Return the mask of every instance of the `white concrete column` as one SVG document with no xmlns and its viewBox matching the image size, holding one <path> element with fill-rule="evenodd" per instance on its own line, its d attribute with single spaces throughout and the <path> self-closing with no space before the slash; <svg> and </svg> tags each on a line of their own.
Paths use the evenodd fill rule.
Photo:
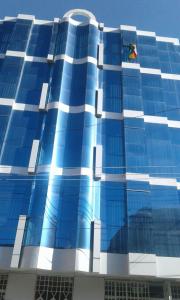
<svg viewBox="0 0 180 300">
<path fill-rule="evenodd" d="M 21 273 L 11 272 L 13 273 L 9 273 L 8 280 L 7 288 L 6 291 L 5 300 L 34 300 L 35 291 L 36 279 L 36 274 L 22 273 Z"/>
<path fill-rule="evenodd" d="M 99 44 L 98 60 L 98 66 L 101 68 L 103 68 L 104 58 L 104 44 L 102 43 Z"/>
<path fill-rule="evenodd" d="M 98 144 L 100 145 L 96 145 L 95 150 L 95 173 L 94 175 L 95 179 L 99 180 L 100 178 L 101 180 L 102 172 L 102 145 Z"/>
<path fill-rule="evenodd" d="M 11 268 L 18 268 L 19 266 L 20 256 L 21 254 L 22 244 L 24 233 L 26 221 L 26 216 L 24 215 L 20 215 L 19 218 L 18 224 L 17 228 L 15 241 L 13 251 L 11 262 Z"/>
<path fill-rule="evenodd" d="M 29 163 L 28 168 L 28 173 L 33 174 L 34 174 L 36 169 L 36 165 L 38 153 L 39 145 L 40 141 L 38 140 L 33 140 L 33 142 L 31 152 Z"/>
<path fill-rule="evenodd" d="M 48 83 L 43 83 L 42 88 L 40 99 L 39 106 L 39 110 L 45 110 L 46 106 L 46 101 L 48 89 Z"/>
<path fill-rule="evenodd" d="M 74 282 L 74 287 L 73 300 L 104 300 L 104 280 L 103 278 L 95 277 L 89 277 L 91 276 L 84 277 L 86 276 L 83 277 L 79 276 L 81 277 L 75 277 Z"/>
<path fill-rule="evenodd" d="M 96 117 L 100 118 L 101 116 L 102 118 L 103 104 L 103 89 L 99 89 L 97 90 L 96 105 Z"/>
<path fill-rule="evenodd" d="M 93 247 L 92 264 L 92 272 L 100 273 L 100 254 L 101 236 L 101 221 L 99 220 L 94 220 L 93 225 Z"/>
</svg>

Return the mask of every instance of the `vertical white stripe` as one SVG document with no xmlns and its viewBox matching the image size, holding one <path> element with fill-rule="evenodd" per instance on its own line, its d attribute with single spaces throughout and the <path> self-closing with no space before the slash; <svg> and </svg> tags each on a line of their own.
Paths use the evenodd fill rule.
<svg viewBox="0 0 180 300">
<path fill-rule="evenodd" d="M 40 100 L 39 106 L 39 110 L 45 110 L 46 106 L 46 100 L 48 89 L 48 83 L 43 83 L 42 88 Z"/>
<path fill-rule="evenodd" d="M 102 145 L 96 145 L 95 152 L 95 178 L 97 179 L 101 179 L 102 173 Z"/>
<path fill-rule="evenodd" d="M 96 117 L 102 117 L 103 103 L 103 89 L 98 89 L 97 91 L 96 106 Z"/>
<path fill-rule="evenodd" d="M 101 235 L 101 221 L 99 220 L 94 220 L 93 225 L 93 250 L 92 267 L 92 272 L 100 273 L 100 253 Z"/>
<path fill-rule="evenodd" d="M 40 141 L 38 140 L 33 140 L 33 142 L 31 152 L 29 163 L 28 169 L 28 173 L 33 173 L 31 174 L 35 173 L 36 165 L 37 158 L 39 146 Z"/>
<path fill-rule="evenodd" d="M 99 44 L 98 60 L 98 66 L 101 68 L 103 68 L 104 58 L 104 44 L 102 43 Z"/>
<path fill-rule="evenodd" d="M 20 215 L 19 218 L 18 224 L 17 228 L 15 241 L 13 251 L 11 262 L 11 268 L 18 268 L 19 266 L 20 257 L 21 253 L 23 239 L 25 227 L 26 221 L 26 216 L 24 215 Z"/>
</svg>

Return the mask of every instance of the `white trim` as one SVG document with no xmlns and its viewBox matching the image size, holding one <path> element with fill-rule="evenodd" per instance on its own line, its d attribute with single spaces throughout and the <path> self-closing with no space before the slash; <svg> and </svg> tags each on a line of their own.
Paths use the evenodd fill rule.
<svg viewBox="0 0 180 300">
<path fill-rule="evenodd" d="M 128 172 L 123 174 L 119 174 L 101 173 L 101 181 L 122 182 L 130 181 L 147 182 L 151 185 L 171 186 L 176 187 L 179 191 L 180 187 L 180 182 L 178 182 L 175 178 L 159 177 L 155 177 L 148 175 L 150 174 L 136 173 L 132 173 Z M 83 167 L 69 168 L 61 168 L 51 165 L 41 165 L 37 167 L 37 172 L 38 174 L 45 173 L 49 173 L 49 171 L 52 175 L 63 176 L 87 176 L 93 178 L 93 172 L 92 168 Z M 24 167 L 20 167 L 4 165 L 0 165 L 0 174 L 11 174 L 26 175 L 28 179 L 28 168 Z M 97 171 L 98 173 L 100 164 L 98 164 Z"/>
<path fill-rule="evenodd" d="M 122 120 L 125 118 L 139 118 L 144 119 L 144 123 L 162 124 L 166 125 L 171 128 L 180 128 L 180 121 L 176 120 L 170 120 L 166 117 L 148 115 L 144 115 L 144 111 L 128 110 L 123 110 L 123 112 L 122 113 L 112 112 L 102 111 L 102 115 L 101 116 L 103 119 Z M 46 107 L 46 110 L 57 109 L 63 112 L 68 113 L 74 113 L 72 114 L 87 112 L 92 114 L 95 115 L 95 107 L 91 105 L 87 104 L 78 106 L 70 106 L 65 104 L 61 102 L 56 101 L 54 102 L 49 102 Z M 16 99 L 0 98 L 0 105 L 7 106 L 12 106 L 12 110 L 23 111 L 37 112 L 39 111 L 39 107 L 38 105 L 34 105 L 22 103 L 16 103 L 15 100 Z"/>
<path fill-rule="evenodd" d="M 131 173 L 127 172 L 125 176 L 127 181 L 129 180 L 132 181 L 149 182 L 149 176 L 148 174 L 138 173 Z"/>
<path fill-rule="evenodd" d="M 38 112 L 38 105 L 33 105 L 29 104 L 19 103 L 14 102 L 12 108 L 14 110 L 23 111 Z"/>
<path fill-rule="evenodd" d="M 176 179 L 170 178 L 166 178 L 154 177 L 150 176 L 149 179 L 150 186 L 151 185 L 155 185 L 168 186 L 177 187 L 178 189 L 178 185 Z"/>
<path fill-rule="evenodd" d="M 168 127 L 173 128 L 180 128 L 180 121 L 168 120 L 167 119 L 168 125 Z"/>
<path fill-rule="evenodd" d="M 17 19 L 31 20 L 33 21 L 35 18 L 35 16 L 33 15 L 19 14 L 18 13 Z"/>
<path fill-rule="evenodd" d="M 122 69 L 123 68 L 119 65 L 112 65 L 104 64 L 103 66 L 103 70 L 116 71 L 121 71 Z"/>
<path fill-rule="evenodd" d="M 132 31 L 136 32 L 136 27 L 134 26 L 124 25 L 120 25 L 120 30 L 128 31 Z"/>
<path fill-rule="evenodd" d="M 7 49 L 6 54 L 0 54 L 0 59 L 4 59 L 6 55 L 7 56 L 18 57 L 23 58 L 26 60 L 24 61 L 33 62 L 46 63 L 54 61 L 63 60 L 71 64 L 78 64 L 91 63 L 95 65 L 98 63 L 96 58 L 89 56 L 83 58 L 77 59 L 71 57 L 65 54 L 56 55 L 54 58 L 53 55 L 48 54 L 48 57 L 27 56 L 25 52 L 8 50 Z M 140 70 L 140 73 L 147 74 L 159 75 L 164 79 L 176 80 L 180 81 L 180 74 L 162 73 L 160 69 L 146 68 L 141 67 L 140 64 L 136 63 L 122 62 L 122 65 L 98 64 L 100 68 L 101 66 L 104 70 L 115 71 L 121 71 L 123 68 L 128 69 L 135 69 Z M 102 63 L 102 61 L 99 62 Z"/>
<path fill-rule="evenodd" d="M 141 70 L 140 69 L 140 64 L 138 63 L 132 63 L 126 62 L 122 62 L 122 68 L 135 69 Z"/>
<path fill-rule="evenodd" d="M 45 25 L 52 26 L 53 25 L 53 21 L 45 20 L 41 20 L 35 19 L 34 22 L 35 25 Z"/>
<path fill-rule="evenodd" d="M 48 63 L 52 63 L 54 60 L 54 55 L 52 54 L 48 54 L 47 59 Z"/>
<path fill-rule="evenodd" d="M 16 99 L 4 98 L 0 98 L 0 105 L 7 106 L 12 106 L 15 100 Z"/>
<path fill-rule="evenodd" d="M 125 118 L 137 118 L 144 119 L 144 123 L 162 124 L 166 125 L 171 128 L 180 128 L 180 121 L 176 120 L 170 120 L 166 117 L 148 115 L 144 115 L 144 111 L 128 110 L 123 110 L 123 112 L 121 113 L 102 111 L 102 115 L 101 116 L 103 119 L 122 120 Z M 86 112 L 90 113 L 94 115 L 96 114 L 94 106 L 88 104 L 77 106 L 70 106 L 65 104 L 61 102 L 56 101 L 54 102 L 49 102 L 46 107 L 46 110 L 57 109 L 63 112 L 76 114 L 77 113 L 82 113 Z M 34 105 L 22 103 L 16 103 L 15 100 L 16 99 L 0 98 L 0 105 L 7 106 L 12 106 L 12 110 L 23 111 L 37 112 L 39 111 L 39 107 L 38 105 Z"/>
<path fill-rule="evenodd" d="M 73 9 L 71 10 L 70 10 L 64 14 L 63 18 L 72 18 L 74 16 L 79 15 L 89 18 L 87 19 L 92 19 L 96 21 L 96 18 L 94 14 L 87 10 L 83 9 Z"/>
<path fill-rule="evenodd" d="M 144 122 L 148 123 L 161 124 L 168 125 L 168 121 L 167 117 L 154 116 L 144 115 Z"/>
<path fill-rule="evenodd" d="M 156 38 L 156 33 L 154 32 L 147 31 L 137 30 L 136 33 L 137 31 L 137 35 L 141 36 L 145 36 L 154 37 Z"/>
<path fill-rule="evenodd" d="M 168 37 L 156 36 L 156 40 L 160 42 L 174 43 L 172 44 L 179 46 L 180 44 L 179 39 L 175 38 Z"/>
<path fill-rule="evenodd" d="M 6 52 L 6 56 L 12 56 L 16 57 L 25 58 L 26 54 L 26 52 L 18 51 L 7 50 Z"/>
<path fill-rule="evenodd" d="M 144 118 L 144 111 L 129 110 L 123 110 L 123 114 L 122 112 L 124 118 Z"/>
<path fill-rule="evenodd" d="M 156 75 L 160 75 L 161 77 L 161 70 L 159 69 L 148 68 L 144 68 L 140 67 L 140 73 L 151 74 Z"/>
<path fill-rule="evenodd" d="M 114 174 L 102 173 L 101 180 L 101 181 L 105 181 L 118 182 L 123 182 L 127 181 L 125 179 L 125 174 Z"/>
<path fill-rule="evenodd" d="M 65 54 L 59 54 L 61 55 L 57 55 L 54 57 L 54 61 L 60 60 L 64 60 L 69 63 L 74 64 L 82 64 L 87 63 L 89 62 L 94 64 L 97 65 L 97 59 L 93 57 L 89 56 L 82 58 L 79 59 L 73 58 Z"/>
<path fill-rule="evenodd" d="M 42 57 L 30 56 L 25 56 L 25 61 L 30 62 L 36 62 L 43 63 L 47 63 L 47 58 L 46 57 Z"/>
<path fill-rule="evenodd" d="M 60 20 L 60 23 L 68 22 L 72 25 L 77 26 L 81 26 L 92 25 L 96 27 L 97 29 L 98 27 L 98 22 L 92 19 L 90 19 L 84 22 L 79 22 L 71 18 L 67 17 L 62 17 L 64 18 Z"/>
<path fill-rule="evenodd" d="M 41 165 L 37 166 L 37 173 L 49 173 L 51 169 L 51 165 Z"/>
<path fill-rule="evenodd" d="M 120 28 L 104 27 L 104 30 L 102 31 L 107 32 L 113 32 L 120 33 Z"/>
<path fill-rule="evenodd" d="M 123 114 L 121 113 L 111 112 L 107 112 L 103 111 L 102 114 L 102 118 L 105 119 L 110 119 L 119 120 L 123 120 Z"/>
<path fill-rule="evenodd" d="M 10 166 L 8 166 L 10 165 L 0 165 L 0 174 L 16 174 L 27 175 L 27 167 Z"/>
<path fill-rule="evenodd" d="M 53 175 L 60 176 L 87 176 L 92 177 L 93 175 L 93 170 L 90 168 L 83 167 L 71 168 L 61 168 L 51 165 L 50 169 L 50 173 Z"/>
<path fill-rule="evenodd" d="M 180 74 L 175 74 L 165 73 L 161 73 L 161 78 L 165 79 L 176 80 L 180 80 Z"/>
<path fill-rule="evenodd" d="M 5 16 L 4 19 L 4 21 L 11 21 L 16 22 L 16 17 Z"/>
</svg>

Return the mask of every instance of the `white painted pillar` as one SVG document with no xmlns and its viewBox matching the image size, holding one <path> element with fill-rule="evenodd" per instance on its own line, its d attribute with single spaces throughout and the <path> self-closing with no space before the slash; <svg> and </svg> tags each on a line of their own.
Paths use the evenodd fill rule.
<svg viewBox="0 0 180 300">
<path fill-rule="evenodd" d="M 26 221 L 26 216 L 24 215 L 20 215 L 19 218 L 16 234 L 16 236 L 13 250 L 11 262 L 11 268 L 18 268 L 19 266 L 21 252 L 23 239 L 25 227 Z"/>
<path fill-rule="evenodd" d="M 28 169 L 28 173 L 33 174 L 34 174 L 36 169 L 36 165 L 38 153 L 39 145 L 40 141 L 38 140 L 33 140 L 33 142 L 31 152 L 29 163 Z"/>
<path fill-rule="evenodd" d="M 98 60 L 98 64 L 99 68 L 103 68 L 104 58 L 104 44 L 102 43 L 99 44 Z"/>
<path fill-rule="evenodd" d="M 94 176 L 96 180 L 101 179 L 102 173 L 102 145 L 96 145 L 95 150 L 95 172 Z"/>
<path fill-rule="evenodd" d="M 94 220 L 93 225 L 93 247 L 92 264 L 92 272 L 100 273 L 100 255 L 101 237 L 101 221 L 99 220 Z"/>
<path fill-rule="evenodd" d="M 45 110 L 46 106 L 46 101 L 48 89 L 48 83 L 43 83 L 42 88 L 40 99 L 39 106 L 39 110 Z"/>
<path fill-rule="evenodd" d="M 96 117 L 100 118 L 101 116 L 102 118 L 103 104 L 103 89 L 98 89 L 97 91 L 96 106 Z"/>
</svg>

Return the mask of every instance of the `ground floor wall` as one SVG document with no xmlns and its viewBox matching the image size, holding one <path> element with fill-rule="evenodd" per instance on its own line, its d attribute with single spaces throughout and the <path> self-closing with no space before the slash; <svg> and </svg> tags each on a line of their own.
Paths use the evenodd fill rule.
<svg viewBox="0 0 180 300">
<path fill-rule="evenodd" d="M 169 279 L 162 279 L 157 281 L 156 279 L 144 277 L 140 278 L 132 278 L 105 277 L 94 274 L 95 275 L 75 274 L 54 274 L 43 272 L 26 272 L 10 271 L 8 274 L 0 273 L 0 300 L 165 300 L 174 300 L 180 299 L 180 280 L 172 281 Z M 3 293 L 2 291 L 5 285 L 1 284 L 7 277 L 7 285 Z"/>
</svg>

